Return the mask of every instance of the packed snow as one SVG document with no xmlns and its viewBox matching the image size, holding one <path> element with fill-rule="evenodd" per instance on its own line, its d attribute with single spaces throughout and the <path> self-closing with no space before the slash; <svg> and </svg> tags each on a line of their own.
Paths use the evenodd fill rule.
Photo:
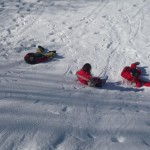
<svg viewBox="0 0 150 150">
<path fill-rule="evenodd" d="M 0 150 L 150 150 L 150 88 L 147 87 L 137 88 L 124 84 L 120 75 L 123 68 L 136 61 L 140 62 L 139 68 L 142 70 L 142 74 L 146 79 L 150 79 L 150 4 L 150 0 L 1 0 L 0 3 L 0 100 Z M 80 69 L 86 63 L 92 64 L 92 74 L 95 76 L 101 76 L 108 75 L 109 77 L 105 86 L 99 89 L 85 86 L 76 81 L 76 71 Z M 24 62 L 24 55 L 30 52 L 34 52 L 39 44 L 49 50 L 57 50 L 57 56 L 48 62 L 34 65 L 30 65 Z"/>
</svg>

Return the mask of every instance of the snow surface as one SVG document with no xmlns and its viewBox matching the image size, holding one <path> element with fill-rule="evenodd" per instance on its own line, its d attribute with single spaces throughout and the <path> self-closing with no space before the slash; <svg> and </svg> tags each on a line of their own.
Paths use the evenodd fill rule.
<svg viewBox="0 0 150 150">
<path fill-rule="evenodd" d="M 150 66 L 150 4 L 150 0 L 1 0 L 0 3 L 0 150 L 150 150 L 150 88 L 143 87 L 139 89 L 123 84 L 120 75 L 121 70 L 135 61 L 139 61 L 144 76 L 149 80 Z M 75 75 L 76 71 L 82 67 L 87 62 L 92 64 L 92 72 L 95 76 L 108 74 L 109 78 L 107 84 L 101 89 L 86 87 L 78 83 Z M 38 44 L 50 50 L 57 50 L 57 57 L 48 62 L 35 65 L 26 64 L 23 59 L 24 55 L 29 52 L 34 52 Z"/>
</svg>

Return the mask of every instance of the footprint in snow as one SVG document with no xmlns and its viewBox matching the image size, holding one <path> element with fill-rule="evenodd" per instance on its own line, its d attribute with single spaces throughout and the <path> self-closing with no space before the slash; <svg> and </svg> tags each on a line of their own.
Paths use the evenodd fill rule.
<svg viewBox="0 0 150 150">
<path fill-rule="evenodd" d="M 72 30 L 72 27 L 68 27 L 68 29 Z"/>
<path fill-rule="evenodd" d="M 112 42 L 110 42 L 107 46 L 108 49 L 112 44 Z"/>
<path fill-rule="evenodd" d="M 62 107 L 62 111 L 65 112 L 67 111 L 67 107 L 66 105 L 63 109 Z"/>
<path fill-rule="evenodd" d="M 55 42 L 55 39 L 52 39 L 51 42 Z"/>
<path fill-rule="evenodd" d="M 54 35 L 54 33 L 52 32 L 50 33 L 48 34 L 50 35 Z"/>
<path fill-rule="evenodd" d="M 27 8 L 27 11 L 30 12 L 31 11 L 30 8 Z"/>
<path fill-rule="evenodd" d="M 92 139 L 95 138 L 89 133 L 87 133 L 87 136 Z"/>
<path fill-rule="evenodd" d="M 122 143 L 125 142 L 125 137 L 119 136 L 121 137 L 111 137 L 111 141 L 114 142 Z"/>
<path fill-rule="evenodd" d="M 150 121 L 145 122 L 146 125 L 149 126 L 150 126 Z"/>
<path fill-rule="evenodd" d="M 5 4 L 4 2 L 3 2 L 1 3 L 0 4 L 3 8 Z"/>
<path fill-rule="evenodd" d="M 67 106 L 65 106 L 60 110 L 63 112 L 68 112 L 72 111 L 72 108 Z"/>
<path fill-rule="evenodd" d="M 101 17 L 105 18 L 108 16 L 105 15 Z"/>
<path fill-rule="evenodd" d="M 150 140 L 149 136 L 145 136 L 143 139 L 143 143 L 147 146 L 150 146 Z"/>
<path fill-rule="evenodd" d="M 40 100 L 37 100 L 33 103 L 35 104 L 39 103 Z"/>
<path fill-rule="evenodd" d="M 19 7 L 21 6 L 17 4 L 16 7 L 20 8 Z"/>
<path fill-rule="evenodd" d="M 65 21 L 61 23 L 65 25 L 67 23 Z"/>
<path fill-rule="evenodd" d="M 62 133 L 55 141 L 53 144 L 54 149 L 55 149 L 65 141 L 65 139 L 66 135 Z"/>
</svg>

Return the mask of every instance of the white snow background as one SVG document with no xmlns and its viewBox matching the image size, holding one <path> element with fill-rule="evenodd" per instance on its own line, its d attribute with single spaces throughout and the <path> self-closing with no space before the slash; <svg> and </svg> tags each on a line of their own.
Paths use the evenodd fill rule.
<svg viewBox="0 0 150 150">
<path fill-rule="evenodd" d="M 150 80 L 150 0 L 1 0 L 0 3 L 0 150 L 150 150 L 150 88 L 144 87 L 137 89 L 133 87 L 123 84 L 120 75 L 122 69 L 127 66 L 136 61 L 140 62 L 139 68 L 141 69 L 144 77 Z M 99 89 L 84 86 L 77 82 L 75 74 L 86 62 L 92 64 L 92 73 L 96 76 L 108 74 L 109 78 L 107 83 L 103 88 Z M 33 65 L 26 64 L 24 61 L 25 54 L 35 51 L 39 44 L 49 50 L 57 50 L 57 56 L 49 62 Z"/>
</svg>

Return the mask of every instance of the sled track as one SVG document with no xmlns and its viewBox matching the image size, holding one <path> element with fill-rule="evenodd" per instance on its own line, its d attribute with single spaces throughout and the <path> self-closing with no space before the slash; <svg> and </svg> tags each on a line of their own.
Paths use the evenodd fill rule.
<svg viewBox="0 0 150 150">
<path fill-rule="evenodd" d="M 74 46 L 74 42 L 73 44 L 71 40 L 69 40 L 73 37 L 76 37 L 79 30 L 80 31 L 85 30 L 88 26 L 94 22 L 94 20 L 98 19 L 99 17 L 98 13 L 99 15 L 107 5 L 109 1 L 107 1 L 109 0 L 105 1 L 104 0 L 100 2 L 99 5 L 94 8 L 93 11 L 92 11 L 84 17 L 77 23 L 70 27 L 67 27 L 71 29 L 69 31 L 65 30 L 58 25 L 57 24 L 56 22 L 52 22 L 53 28 L 55 31 L 59 32 L 61 38 L 62 44 L 63 42 L 68 50 L 68 55 L 71 55 L 74 61 L 74 63 L 80 62 L 79 61 L 80 58 L 77 55 L 76 50 Z M 72 67 L 73 66 L 69 66 L 68 70 L 70 70 Z M 66 75 L 69 73 L 67 72 L 64 74 Z"/>
</svg>

